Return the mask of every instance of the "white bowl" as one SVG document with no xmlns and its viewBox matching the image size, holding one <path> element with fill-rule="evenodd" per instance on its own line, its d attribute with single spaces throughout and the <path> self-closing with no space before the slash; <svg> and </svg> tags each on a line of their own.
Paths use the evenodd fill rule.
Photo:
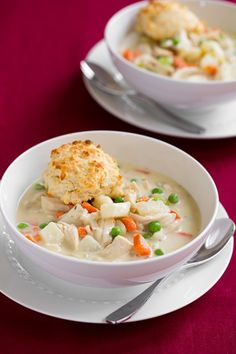
<svg viewBox="0 0 236 354">
<path fill-rule="evenodd" d="M 192 157 L 174 146 L 153 138 L 124 132 L 102 131 L 92 131 L 75 133 L 54 138 L 37 145 L 28 150 L 18 157 L 8 168 L 3 176 L 0 186 L 0 204 L 8 232 L 25 257 L 30 259 L 43 269 L 65 280 L 85 285 L 111 287 L 133 285 L 154 280 L 167 274 L 189 259 L 205 241 L 207 234 L 215 219 L 218 205 L 218 195 L 216 187 L 208 172 Z M 77 139 L 88 139 L 102 145 L 103 149 L 122 162 L 129 163 L 142 168 L 156 169 L 165 175 L 171 177 L 188 191 L 196 201 L 200 209 L 202 226 L 200 234 L 191 242 L 174 252 L 163 256 L 144 260 L 119 263 L 112 263 L 80 260 L 75 258 L 51 252 L 25 238 L 16 228 L 16 211 L 19 200 L 25 189 L 36 179 L 40 177 L 48 162 L 51 150 L 65 143 L 70 142 Z"/>
<path fill-rule="evenodd" d="M 203 109 L 232 101 L 236 98 L 236 80 L 226 82 L 219 81 L 199 83 L 173 79 L 139 68 L 122 57 L 120 52 L 122 44 L 127 34 L 132 27 L 138 10 L 146 4 L 146 2 L 139 2 L 124 8 L 111 17 L 106 26 L 105 31 L 105 40 L 109 50 L 113 63 L 121 73 L 129 84 L 139 92 L 163 104 L 180 108 L 200 108 L 199 113 Z M 236 34 L 236 5 L 223 1 L 207 1 L 203 0 L 183 1 L 179 1 L 185 4 L 201 19 L 210 25 L 218 27 L 229 33 Z"/>
</svg>

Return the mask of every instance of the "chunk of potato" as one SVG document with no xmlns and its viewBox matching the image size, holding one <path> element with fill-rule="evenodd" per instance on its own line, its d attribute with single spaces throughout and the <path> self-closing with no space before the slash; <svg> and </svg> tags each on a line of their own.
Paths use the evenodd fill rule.
<svg viewBox="0 0 236 354">
<path fill-rule="evenodd" d="M 80 242 L 79 247 L 79 251 L 86 252 L 95 252 L 101 250 L 102 247 L 101 246 L 91 235 L 86 235 Z"/>
<path fill-rule="evenodd" d="M 64 238 L 64 235 L 62 231 L 55 222 L 50 222 L 45 228 L 40 231 L 40 235 L 41 235 L 45 243 L 54 244 L 58 244 L 60 245 Z"/>
<path fill-rule="evenodd" d="M 144 216 L 147 215 L 155 215 L 161 213 L 161 214 L 170 212 L 169 211 L 169 207 L 165 205 L 162 201 L 151 201 L 153 200 L 146 202 L 140 202 L 136 203 L 136 207 L 139 214 Z"/>
<path fill-rule="evenodd" d="M 121 203 L 105 204 L 101 205 L 101 217 L 105 219 L 108 218 L 116 218 L 126 216 L 129 214 L 131 203 L 129 202 L 125 202 Z"/>
</svg>

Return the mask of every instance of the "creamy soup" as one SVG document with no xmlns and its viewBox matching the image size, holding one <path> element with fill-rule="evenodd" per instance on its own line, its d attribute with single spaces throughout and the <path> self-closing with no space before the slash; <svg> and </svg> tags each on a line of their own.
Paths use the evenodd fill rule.
<svg viewBox="0 0 236 354">
<path fill-rule="evenodd" d="M 192 241 L 198 234 L 200 230 L 200 213 L 196 203 L 186 190 L 171 179 L 153 171 L 137 169 L 131 166 L 124 165 L 120 168 L 123 179 L 120 197 L 112 198 L 106 195 L 99 196 L 87 202 L 75 205 L 66 205 L 58 199 L 48 195 L 43 184 L 40 180 L 32 184 L 25 192 L 20 200 L 17 212 L 17 227 L 23 235 L 33 242 L 52 251 L 82 259 L 105 261 L 122 261 L 144 259 L 151 257 L 158 257 L 171 252 Z"/>
<path fill-rule="evenodd" d="M 136 22 L 134 27 L 126 37 L 121 44 L 121 53 L 124 58 L 140 68 L 175 79 L 196 82 L 223 81 L 236 80 L 236 42 L 235 37 L 225 32 L 221 29 L 217 27 L 212 28 L 205 23 L 201 21 L 189 10 L 184 6 L 175 2 L 150 1 L 145 7 L 140 9 L 136 17 Z"/>
</svg>

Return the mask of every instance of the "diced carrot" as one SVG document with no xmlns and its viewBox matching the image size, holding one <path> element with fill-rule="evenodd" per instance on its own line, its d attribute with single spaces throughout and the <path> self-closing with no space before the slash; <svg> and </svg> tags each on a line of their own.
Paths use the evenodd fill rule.
<svg viewBox="0 0 236 354">
<path fill-rule="evenodd" d="M 218 71 L 218 67 L 215 65 L 210 65 L 206 67 L 205 66 L 204 71 L 206 71 L 207 74 L 212 76 L 216 75 Z"/>
<path fill-rule="evenodd" d="M 179 69 L 187 67 L 191 66 L 185 61 L 185 60 L 178 56 L 174 56 L 174 66 Z"/>
<path fill-rule="evenodd" d="M 128 217 L 122 217 L 121 220 L 122 222 L 125 226 L 127 231 L 129 232 L 137 230 L 137 226 L 135 222 L 132 218 L 127 216 Z"/>
<path fill-rule="evenodd" d="M 57 211 L 55 215 L 58 220 L 64 213 L 63 211 Z"/>
<path fill-rule="evenodd" d="M 150 256 L 151 254 L 151 248 L 150 248 L 145 240 L 141 234 L 136 234 L 133 236 L 134 250 L 137 256 Z"/>
<path fill-rule="evenodd" d="M 140 50 L 136 49 L 137 50 L 126 49 L 123 53 L 123 57 L 128 60 L 131 61 L 132 61 L 138 56 L 141 54 Z"/>
<path fill-rule="evenodd" d="M 29 234 L 25 234 L 25 237 L 31 241 L 35 243 L 36 242 L 34 238 L 32 238 L 34 237 Z"/>
<path fill-rule="evenodd" d="M 36 234 L 34 237 L 34 239 L 37 243 L 38 242 L 42 241 L 42 238 L 40 234 Z"/>
<path fill-rule="evenodd" d="M 87 231 L 85 227 L 80 226 L 77 228 L 79 237 L 83 238 L 84 237 L 87 235 Z"/>
<path fill-rule="evenodd" d="M 92 213 L 97 211 L 97 208 L 96 208 L 89 203 L 84 201 L 84 202 L 81 203 L 81 206 L 86 209 L 89 213 Z"/>
<path fill-rule="evenodd" d="M 191 237 L 194 236 L 190 233 L 182 231 L 177 232 L 178 235 L 183 236 Z"/>
<path fill-rule="evenodd" d="M 216 32 L 220 32 L 220 28 L 218 27 L 214 27 L 213 26 L 212 31 Z"/>
<path fill-rule="evenodd" d="M 149 175 L 150 173 L 150 171 L 143 169 L 135 169 L 136 171 L 144 174 Z"/>
<path fill-rule="evenodd" d="M 149 199 L 149 197 L 145 196 L 139 198 L 138 197 L 137 202 L 147 202 Z"/>
<path fill-rule="evenodd" d="M 179 213 L 173 210 L 171 210 L 170 213 L 175 214 L 176 218 L 175 216 L 175 220 L 177 220 L 181 219 L 181 217 Z"/>
<path fill-rule="evenodd" d="M 43 239 L 42 238 L 40 234 L 35 234 L 37 235 L 33 236 L 29 234 L 25 234 L 24 236 L 31 241 L 35 243 L 39 242 Z"/>
</svg>

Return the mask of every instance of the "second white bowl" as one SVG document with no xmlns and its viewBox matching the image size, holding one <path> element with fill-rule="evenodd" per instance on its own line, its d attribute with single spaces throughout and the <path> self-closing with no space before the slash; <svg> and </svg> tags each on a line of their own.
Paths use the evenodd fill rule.
<svg viewBox="0 0 236 354">
<path fill-rule="evenodd" d="M 107 24 L 105 30 L 105 40 L 112 58 L 114 64 L 124 77 L 129 84 L 139 92 L 153 99 L 162 104 L 168 105 L 175 108 L 198 108 L 203 109 L 216 106 L 220 104 L 232 101 L 236 98 L 236 80 L 232 81 L 224 82 L 217 81 L 206 83 L 187 82 L 183 80 L 177 80 L 159 75 L 140 68 L 131 63 L 122 57 L 121 52 L 121 47 L 127 34 L 134 23 L 138 10 L 146 4 L 146 2 L 139 2 L 124 8 L 114 14 Z M 225 2 L 211 0 L 207 1 L 198 0 L 184 1 L 179 1 L 185 3 L 189 8 L 201 19 L 213 27 L 216 26 L 231 34 L 236 34 L 236 5 Z"/>
</svg>

